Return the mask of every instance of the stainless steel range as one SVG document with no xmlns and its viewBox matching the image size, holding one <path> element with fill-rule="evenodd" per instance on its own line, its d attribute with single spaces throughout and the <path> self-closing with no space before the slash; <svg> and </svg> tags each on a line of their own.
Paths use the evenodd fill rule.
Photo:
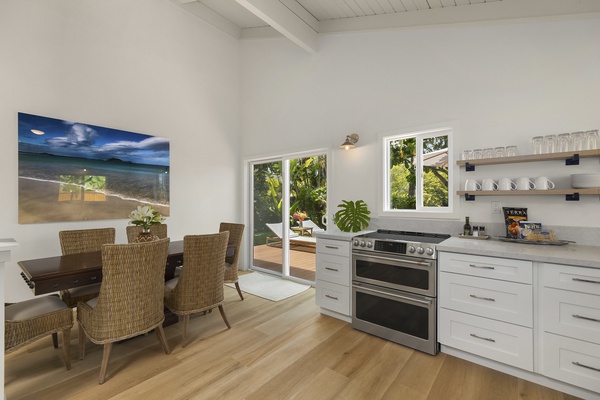
<svg viewBox="0 0 600 400">
<path fill-rule="evenodd" d="M 418 350 L 434 355 L 438 352 L 436 329 L 437 287 L 436 245 L 451 235 L 388 230 L 379 231 L 357 236 L 352 241 L 352 291 L 353 301 L 352 324 L 355 328 Z"/>
</svg>

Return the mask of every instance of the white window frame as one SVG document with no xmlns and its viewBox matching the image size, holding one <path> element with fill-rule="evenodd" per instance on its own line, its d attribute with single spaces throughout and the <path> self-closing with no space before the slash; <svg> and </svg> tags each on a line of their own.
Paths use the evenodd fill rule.
<svg viewBox="0 0 600 400">
<path fill-rule="evenodd" d="M 458 201 L 456 182 L 458 182 L 458 168 L 455 163 L 454 150 L 454 137 L 459 129 L 456 121 L 443 123 L 403 129 L 384 133 L 380 135 L 381 151 L 381 183 L 379 188 L 378 211 L 379 216 L 386 217 L 428 218 L 455 219 L 459 218 Z M 390 168 L 389 145 L 392 141 L 407 138 L 417 138 L 416 149 L 418 156 L 416 160 L 417 204 L 415 210 L 395 210 L 390 208 Z M 423 192 L 422 183 L 422 140 L 441 135 L 448 135 L 448 207 L 422 207 Z"/>
</svg>

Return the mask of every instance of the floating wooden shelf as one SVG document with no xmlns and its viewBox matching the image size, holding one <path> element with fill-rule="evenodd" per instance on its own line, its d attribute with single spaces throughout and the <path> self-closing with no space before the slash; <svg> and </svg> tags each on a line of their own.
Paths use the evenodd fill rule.
<svg viewBox="0 0 600 400">
<path fill-rule="evenodd" d="M 532 196 L 549 196 L 564 195 L 566 201 L 578 201 L 581 195 L 600 195 L 600 188 L 586 188 L 584 189 L 563 189 L 541 190 L 507 190 L 485 191 L 457 191 L 457 195 L 464 196 L 466 201 L 474 201 L 476 196 L 513 196 L 517 195 Z"/>
<path fill-rule="evenodd" d="M 459 167 L 466 166 L 467 171 L 474 170 L 475 165 L 476 166 L 506 164 L 558 160 L 565 160 L 567 165 L 578 165 L 578 158 L 585 158 L 600 157 L 600 149 L 595 149 L 593 150 L 585 150 L 574 152 L 565 152 L 548 154 L 526 155 L 509 157 L 491 158 L 472 160 L 460 160 L 456 162 Z"/>
</svg>

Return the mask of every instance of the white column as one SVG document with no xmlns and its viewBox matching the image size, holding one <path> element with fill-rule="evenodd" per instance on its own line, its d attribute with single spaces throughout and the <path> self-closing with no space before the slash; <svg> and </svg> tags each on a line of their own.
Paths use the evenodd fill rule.
<svg viewBox="0 0 600 400">
<path fill-rule="evenodd" d="M 0 298 L 2 305 L 0 313 L 4 322 L 4 304 L 5 300 L 4 296 L 5 290 L 5 263 L 10 260 L 10 256 L 11 250 L 18 246 L 18 243 L 13 239 L 0 239 Z M 0 369 L 0 397 L 6 398 L 4 392 L 4 359 Z M 0 341 L 4 350 L 4 327 L 0 331 Z"/>
</svg>

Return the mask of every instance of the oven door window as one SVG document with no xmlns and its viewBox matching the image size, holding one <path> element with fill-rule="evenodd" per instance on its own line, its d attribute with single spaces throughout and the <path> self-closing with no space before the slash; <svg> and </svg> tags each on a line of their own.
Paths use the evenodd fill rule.
<svg viewBox="0 0 600 400">
<path fill-rule="evenodd" d="M 408 262 L 403 264 L 402 261 L 395 261 L 370 257 L 355 257 L 355 278 L 361 278 L 371 283 L 384 282 L 391 285 L 396 288 L 409 290 L 408 288 L 420 289 L 424 292 L 435 290 L 433 277 L 435 273 L 433 265 L 426 262 Z"/>
<path fill-rule="evenodd" d="M 416 305 L 371 294 L 360 291 L 356 291 L 355 296 L 355 318 L 399 332 L 425 340 L 429 340 L 430 323 L 430 312 L 432 312 L 428 307 L 421 305 Z"/>
</svg>

